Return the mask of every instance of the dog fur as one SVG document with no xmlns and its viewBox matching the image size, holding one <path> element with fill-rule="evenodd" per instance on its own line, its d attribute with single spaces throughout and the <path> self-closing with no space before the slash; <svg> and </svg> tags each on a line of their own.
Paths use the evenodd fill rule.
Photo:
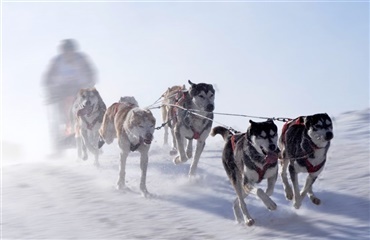
<svg viewBox="0 0 370 240">
<path fill-rule="evenodd" d="M 277 162 L 279 150 L 277 144 L 278 136 L 277 127 L 272 120 L 258 123 L 250 120 L 250 125 L 245 133 L 239 133 L 234 135 L 226 128 L 219 126 L 212 129 L 211 135 L 221 134 L 226 142 L 223 150 L 222 159 L 223 165 L 231 183 L 235 190 L 237 197 L 234 202 L 233 207 L 234 214 L 236 219 L 239 223 L 243 221 L 249 226 L 253 225 L 255 222 L 249 213 L 244 199 L 249 193 L 256 194 L 262 201 L 269 210 L 274 210 L 278 207 L 270 197 L 273 193 L 278 174 L 278 166 Z M 267 188 L 265 192 L 261 189 L 254 186 L 255 184 L 260 183 L 263 179 L 267 179 Z"/>
<path fill-rule="evenodd" d="M 74 118 L 75 134 L 78 157 L 84 160 L 88 160 L 87 148 L 94 156 L 94 164 L 99 167 L 99 152 L 98 143 L 99 135 L 98 131 L 102 122 L 106 110 L 106 106 L 101 97 L 98 91 L 94 88 L 88 88 L 86 89 L 81 89 L 78 93 L 75 101 L 72 106 L 72 114 Z"/>
<path fill-rule="evenodd" d="M 168 122 L 173 138 L 173 148 L 170 152 L 171 156 L 177 154 L 173 161 L 176 164 L 183 163 L 193 156 L 193 139 L 197 140 L 195 154 L 189 170 L 189 176 L 195 175 L 198 163 L 202 152 L 205 146 L 205 141 L 211 131 L 213 116 L 215 91 L 212 85 L 204 83 L 194 84 L 189 80 L 190 87 L 187 91 L 184 86 L 175 86 L 170 88 L 162 95 L 163 99 L 162 113 L 163 121 Z M 165 132 L 164 143 L 168 143 L 168 129 L 165 125 Z M 185 139 L 189 140 L 185 151 Z M 189 112 L 188 109 L 198 111 L 196 112 Z"/>
<path fill-rule="evenodd" d="M 118 144 L 121 151 L 120 154 L 120 163 L 119 178 L 117 184 L 117 189 L 122 190 L 126 189 L 125 182 L 125 170 L 127 157 L 131 151 L 138 151 L 141 155 L 140 159 L 141 175 L 140 189 L 145 197 L 149 195 L 149 193 L 146 187 L 146 178 L 148 163 L 148 153 L 153 137 L 156 121 L 150 110 L 140 108 L 134 98 L 126 97 L 119 102 L 113 104 L 108 108 L 103 120 L 103 122 L 99 132 L 103 140 L 109 144 L 113 142 L 114 138 L 118 138 Z"/>
<path fill-rule="evenodd" d="M 332 119 L 325 113 L 321 113 L 312 115 L 299 117 L 284 124 L 279 142 L 279 146 L 281 150 L 281 154 L 280 156 L 282 168 L 281 175 L 285 191 L 285 195 L 288 200 L 293 200 L 293 204 L 296 209 L 299 209 L 306 194 L 314 204 L 319 205 L 322 201 L 313 193 L 312 186 L 315 181 L 324 168 L 331 139 L 334 137 L 333 132 Z M 298 176 L 300 172 L 308 173 L 305 185 L 301 191 L 299 191 Z M 293 186 L 293 190 L 288 181 L 287 174 L 287 169 L 288 169 Z"/>
</svg>

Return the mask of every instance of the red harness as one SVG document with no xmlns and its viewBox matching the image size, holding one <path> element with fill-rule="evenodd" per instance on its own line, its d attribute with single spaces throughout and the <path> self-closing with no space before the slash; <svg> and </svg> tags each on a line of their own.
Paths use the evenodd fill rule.
<svg viewBox="0 0 370 240">
<path fill-rule="evenodd" d="M 258 174 L 258 179 L 257 183 L 261 182 L 266 172 L 270 167 L 275 166 L 278 158 L 277 155 L 270 155 L 270 153 L 268 153 L 265 157 L 266 161 L 262 168 L 262 169 L 253 164 L 253 168 Z M 236 145 L 236 141 L 235 136 L 237 135 L 232 135 L 232 137 L 230 139 L 233 152 L 235 151 Z"/>
<path fill-rule="evenodd" d="M 306 155 L 297 159 L 304 159 L 304 165 L 306 168 L 308 173 L 312 173 L 316 172 L 321 169 L 324 165 L 326 161 L 326 159 L 318 165 L 314 166 L 311 163 L 308 159 L 308 155 Z M 287 122 L 283 125 L 282 132 L 282 139 L 285 144 L 285 134 L 288 128 L 289 127 L 295 125 L 304 125 L 304 122 L 303 117 L 299 117 L 295 119 Z M 313 149 L 319 149 L 321 148 L 317 146 L 313 143 L 310 144 Z"/>
<path fill-rule="evenodd" d="M 185 92 L 181 91 L 179 91 L 177 95 L 177 96 L 181 96 L 176 100 L 176 104 L 174 105 L 184 107 L 184 103 L 186 99 L 186 95 Z M 178 108 L 176 107 L 171 107 L 171 116 L 174 123 L 177 123 L 177 116 Z M 193 132 L 193 139 L 197 139 L 196 140 L 200 138 L 201 133 L 196 131 L 195 130 L 191 125 L 190 128 Z"/>
</svg>

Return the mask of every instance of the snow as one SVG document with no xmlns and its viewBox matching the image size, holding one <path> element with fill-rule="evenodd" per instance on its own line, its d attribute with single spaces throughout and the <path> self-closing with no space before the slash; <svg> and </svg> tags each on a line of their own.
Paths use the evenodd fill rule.
<svg viewBox="0 0 370 240">
<path fill-rule="evenodd" d="M 121 192 L 115 189 L 115 183 L 118 177 L 118 149 L 115 143 L 104 147 L 100 160 L 101 165 L 99 169 L 93 166 L 92 156 L 88 161 L 77 160 L 75 150 L 71 150 L 59 158 L 49 158 L 42 154 L 33 154 L 22 150 L 22 146 L 4 142 L 2 157 L 2 239 L 248 239 L 370 239 L 369 152 L 369 132 L 370 108 L 360 111 L 350 111 L 334 117 L 334 136 L 325 168 L 314 185 L 314 190 L 322 201 L 320 206 L 313 205 L 306 197 L 300 210 L 294 209 L 291 202 L 285 199 L 280 176 L 272 198 L 278 205 L 277 211 L 268 211 L 260 200 L 253 196 L 247 196 L 246 201 L 250 212 L 256 222 L 254 226 L 250 227 L 235 222 L 232 210 L 232 203 L 235 197 L 235 193 L 228 180 L 221 162 L 222 138 L 218 136 L 208 138 L 206 147 L 200 160 L 197 178 L 191 181 L 187 177 L 189 162 L 182 165 L 174 165 L 168 153 L 169 147 L 162 146 L 163 130 L 155 132 L 156 141 L 151 146 L 147 182 L 147 188 L 153 196 L 145 199 L 139 192 L 140 170 L 138 153 L 130 153 L 127 163 L 126 181 L 131 191 Z M 300 174 L 299 179 L 300 185 L 304 182 L 305 174 Z"/>
</svg>

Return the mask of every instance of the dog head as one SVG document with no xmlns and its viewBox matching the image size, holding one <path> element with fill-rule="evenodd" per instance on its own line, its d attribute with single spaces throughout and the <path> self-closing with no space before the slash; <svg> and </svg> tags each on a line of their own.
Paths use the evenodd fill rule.
<svg viewBox="0 0 370 240">
<path fill-rule="evenodd" d="M 212 112 L 215 108 L 214 105 L 215 91 L 212 84 L 208 84 L 204 83 L 195 84 L 188 80 L 188 81 L 191 86 L 189 90 L 189 93 L 191 97 L 194 104 L 200 109 L 208 112 Z"/>
<path fill-rule="evenodd" d="M 119 103 L 126 103 L 131 104 L 137 107 L 139 106 L 137 101 L 136 100 L 133 96 L 123 96 L 125 97 L 120 97 Z"/>
<path fill-rule="evenodd" d="M 139 108 L 134 108 L 128 120 L 131 134 L 136 137 L 139 138 L 139 141 L 145 144 L 151 144 L 151 143 L 153 139 L 153 132 L 154 134 L 156 120 L 152 114 L 150 110 L 143 109 Z"/>
<path fill-rule="evenodd" d="M 247 131 L 248 136 L 250 139 L 251 143 L 253 146 L 260 154 L 267 155 L 268 153 L 277 152 L 279 151 L 277 145 L 278 135 L 278 131 L 277 127 L 273 121 L 269 119 L 270 120 L 268 120 L 264 122 L 255 122 L 251 120 L 250 121 L 250 125 Z"/>
<path fill-rule="evenodd" d="M 78 93 L 76 101 L 78 105 L 78 108 L 81 109 L 83 114 L 87 114 L 87 115 L 91 114 L 94 110 L 104 107 L 99 105 L 104 104 L 100 95 L 98 91 L 94 88 L 88 88 L 86 89 L 81 89 Z"/>
<path fill-rule="evenodd" d="M 327 141 L 328 142 L 334 137 L 333 132 L 333 127 L 331 118 L 325 113 L 320 113 L 318 114 L 311 115 L 305 117 L 304 122 L 305 128 L 307 129 L 307 133 L 314 143 L 319 146 L 326 145 Z"/>
</svg>

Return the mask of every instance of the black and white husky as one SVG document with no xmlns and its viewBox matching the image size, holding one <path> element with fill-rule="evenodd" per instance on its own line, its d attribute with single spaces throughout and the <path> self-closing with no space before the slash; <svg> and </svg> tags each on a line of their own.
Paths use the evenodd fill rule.
<svg viewBox="0 0 370 240">
<path fill-rule="evenodd" d="M 243 199 L 250 193 L 256 194 L 262 201 L 269 210 L 274 210 L 278 207 L 270 197 L 273 193 L 278 173 L 278 166 L 277 162 L 279 150 L 277 143 L 278 138 L 277 127 L 272 120 L 258 123 L 250 120 L 250 125 L 245 133 L 241 133 L 233 135 L 228 129 L 219 126 L 214 128 L 211 133 L 212 137 L 218 134 L 222 135 L 226 143 L 223 151 L 222 158 L 223 165 L 237 195 L 233 205 L 234 214 L 236 219 L 239 223 L 243 221 L 249 226 L 254 225 L 254 220 L 250 215 Z M 267 187 L 266 191 L 254 187 L 255 184 L 260 183 L 263 179 L 267 179 Z"/>
<path fill-rule="evenodd" d="M 185 162 L 192 157 L 193 151 L 193 139 L 197 140 L 195 153 L 189 172 L 189 176 L 195 175 L 195 174 L 200 157 L 205 145 L 205 141 L 211 131 L 213 116 L 215 94 L 215 90 L 211 84 L 201 83 L 197 84 L 193 83 L 189 79 L 190 89 L 186 90 L 185 86 L 175 86 L 170 88 L 162 95 L 163 99 L 162 116 L 164 122 L 168 122 L 173 138 L 173 148 L 169 154 L 173 155 L 177 154 L 173 161 L 177 164 Z M 168 127 L 165 125 L 165 145 L 168 140 Z M 185 151 L 185 139 L 189 140 Z"/>
<path fill-rule="evenodd" d="M 286 123 L 283 127 L 281 136 L 279 140 L 279 146 L 281 150 L 281 154 L 279 158 L 281 159 L 282 169 L 281 175 L 285 191 L 285 195 L 287 199 L 292 200 L 294 196 L 293 204 L 296 209 L 300 208 L 302 201 L 306 194 L 314 204 L 319 205 L 321 201 L 317 198 L 313 192 L 312 187 L 313 184 L 323 169 L 326 161 L 327 153 L 330 146 L 330 142 L 333 137 L 333 128 L 331 118 L 325 113 L 299 117 Z M 305 185 L 301 191 L 299 191 L 298 176 L 300 172 L 308 173 Z M 287 170 L 288 168 L 293 187 L 293 191 L 288 181 L 287 174 Z"/>
</svg>

